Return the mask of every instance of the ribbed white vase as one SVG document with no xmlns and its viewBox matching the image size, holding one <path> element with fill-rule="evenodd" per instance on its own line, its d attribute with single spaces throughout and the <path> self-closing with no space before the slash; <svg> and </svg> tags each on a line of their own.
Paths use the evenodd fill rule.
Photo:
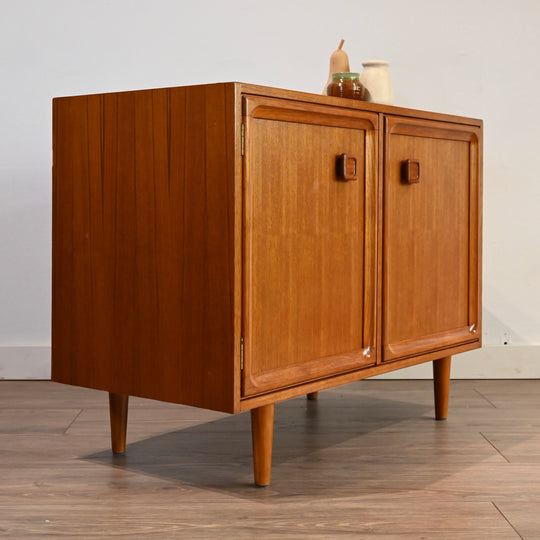
<svg viewBox="0 0 540 540">
<path fill-rule="evenodd" d="M 394 96 L 391 78 L 389 70 L 389 62 L 382 60 L 370 60 L 362 63 L 363 69 L 360 77 L 360 81 L 367 91 L 365 100 L 377 103 L 391 105 L 394 103 Z"/>
</svg>

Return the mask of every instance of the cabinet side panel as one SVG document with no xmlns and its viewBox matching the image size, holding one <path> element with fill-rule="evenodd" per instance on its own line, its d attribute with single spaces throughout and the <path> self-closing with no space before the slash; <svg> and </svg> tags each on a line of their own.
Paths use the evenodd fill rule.
<svg viewBox="0 0 540 540">
<path fill-rule="evenodd" d="M 53 316 L 53 380 L 120 393 L 228 411 L 233 409 L 234 355 L 234 132 L 234 92 L 231 84 L 198 87 L 152 90 L 55 100 L 54 133 Z"/>
</svg>

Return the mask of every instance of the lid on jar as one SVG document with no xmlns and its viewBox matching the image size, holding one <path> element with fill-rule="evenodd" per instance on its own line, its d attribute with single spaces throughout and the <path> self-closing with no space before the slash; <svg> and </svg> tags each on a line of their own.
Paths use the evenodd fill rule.
<svg viewBox="0 0 540 540">
<path fill-rule="evenodd" d="M 389 61 L 383 60 L 367 60 L 361 63 L 364 67 L 381 66 L 389 66 Z"/>
<path fill-rule="evenodd" d="M 333 81 L 337 81 L 341 79 L 345 79 L 352 80 L 359 79 L 360 75 L 359 73 L 353 72 L 338 72 L 332 74 L 332 79 Z"/>
</svg>

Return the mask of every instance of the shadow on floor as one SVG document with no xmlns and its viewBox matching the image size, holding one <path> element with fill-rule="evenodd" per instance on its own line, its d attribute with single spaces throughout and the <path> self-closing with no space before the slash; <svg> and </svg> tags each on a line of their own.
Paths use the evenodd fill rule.
<svg viewBox="0 0 540 540">
<path fill-rule="evenodd" d="M 408 473 L 427 460 L 434 451 L 434 437 L 444 444 L 439 435 L 444 424 L 428 417 L 432 410 L 429 406 L 350 393 L 325 392 L 314 402 L 301 397 L 277 404 L 275 417 L 272 486 L 268 489 L 254 490 L 263 498 L 277 494 L 293 496 L 308 492 L 336 492 L 336 485 L 353 490 L 357 493 L 359 489 L 396 489 L 396 481 L 392 482 L 393 487 L 381 485 L 377 473 L 383 468 L 388 479 L 394 475 L 393 469 L 407 467 Z M 158 477 L 174 482 L 185 483 L 205 489 L 224 491 L 240 496 L 253 497 L 250 416 L 248 412 L 130 443 L 124 456 L 113 456 L 109 450 L 85 456 L 86 460 Z M 406 453 L 412 451 L 411 444 L 423 450 L 413 460 Z M 413 434 L 419 430 L 427 430 L 429 442 L 425 442 L 426 436 L 418 437 Z M 434 481 L 430 476 L 425 482 Z"/>
</svg>

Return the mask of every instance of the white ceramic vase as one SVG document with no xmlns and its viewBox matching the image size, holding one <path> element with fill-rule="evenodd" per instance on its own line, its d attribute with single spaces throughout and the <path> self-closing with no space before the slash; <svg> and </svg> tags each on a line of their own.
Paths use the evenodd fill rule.
<svg viewBox="0 0 540 540">
<path fill-rule="evenodd" d="M 370 101 L 376 103 L 391 105 L 394 103 L 394 96 L 391 78 L 389 70 L 389 62 L 381 60 L 372 60 L 363 62 L 363 70 L 360 77 L 360 81 L 366 89 L 366 101 Z"/>
</svg>

